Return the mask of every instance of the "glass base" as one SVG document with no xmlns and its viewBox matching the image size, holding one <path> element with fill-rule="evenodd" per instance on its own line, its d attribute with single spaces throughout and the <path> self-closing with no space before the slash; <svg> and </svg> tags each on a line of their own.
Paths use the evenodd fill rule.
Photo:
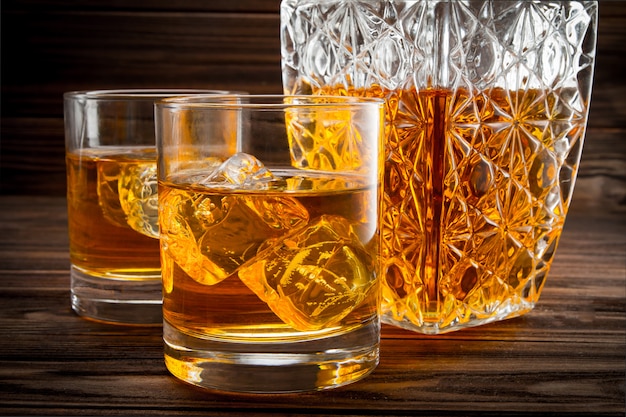
<svg viewBox="0 0 626 417">
<path fill-rule="evenodd" d="M 224 391 L 255 393 L 283 393 L 324 390 L 341 386 L 358 381 L 371 373 L 377 365 L 379 359 L 380 321 L 373 320 L 361 328 L 345 333 L 323 338 L 270 343 L 238 342 L 215 339 L 203 339 L 180 332 L 165 320 L 163 326 L 165 349 L 165 362 L 168 369 L 175 377 L 194 385 Z"/>
<path fill-rule="evenodd" d="M 438 335 L 473 327 L 480 326 L 495 322 L 509 319 L 521 316 L 532 310 L 536 303 L 532 301 L 518 301 L 514 302 L 508 300 L 489 313 L 485 312 L 479 316 L 468 313 L 462 314 L 457 311 L 457 315 L 452 317 L 435 314 L 430 316 L 425 312 L 419 312 L 419 315 L 415 314 L 414 317 L 422 317 L 422 321 L 412 321 L 405 318 L 400 318 L 394 317 L 393 313 L 389 311 L 384 311 L 381 318 L 383 323 L 415 332 L 430 335 Z"/>
<path fill-rule="evenodd" d="M 162 325 L 162 287 L 160 275 L 154 276 L 143 276 L 139 279 L 132 280 L 119 278 L 110 278 L 90 275 L 77 267 L 71 266 L 71 297 L 72 309 L 79 315 L 85 318 L 108 323 L 132 325 Z"/>
</svg>

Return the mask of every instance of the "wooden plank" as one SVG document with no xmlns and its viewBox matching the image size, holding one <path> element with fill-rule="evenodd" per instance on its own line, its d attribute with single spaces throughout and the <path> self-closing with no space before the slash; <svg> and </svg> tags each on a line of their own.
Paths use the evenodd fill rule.
<svg viewBox="0 0 626 417">
<path fill-rule="evenodd" d="M 626 106 L 623 105 L 626 94 L 626 80 L 623 75 L 622 66 L 623 57 L 626 51 L 626 2 L 620 1 L 604 0 L 599 2 L 599 13 L 595 73 L 589 122 L 591 126 L 604 127 L 624 127 L 626 123 Z"/>
<path fill-rule="evenodd" d="M 615 212 L 626 212 L 626 141 L 623 140 L 626 129 L 588 129 L 583 150 L 578 176 L 571 205 L 592 208 L 602 207 L 607 210 Z"/>
<path fill-rule="evenodd" d="M 83 12 L 3 12 L 4 29 L 13 41 L 3 45 L 3 59 L 20 64 L 3 67 L 3 117 L 12 116 L 24 117 L 62 115 L 62 95 L 65 91 L 87 89 L 159 87 L 179 87 L 239 90 L 253 92 L 281 92 L 278 15 L 189 13 Z"/>
<path fill-rule="evenodd" d="M 28 11 L 37 10 L 118 10 L 141 11 L 155 11 L 164 12 L 173 11 L 178 12 L 182 11 L 195 12 L 230 12 L 277 13 L 280 6 L 280 0 L 213 0 L 209 1 L 203 0 L 189 0 L 173 2 L 166 0 L 152 0 L 148 2 L 141 0 L 86 0 L 78 2 L 70 0 L 4 0 L 3 5 L 3 11 L 24 10 Z"/>
<path fill-rule="evenodd" d="M 3 117 L 0 144 L 0 194 L 18 194 L 51 195 L 64 196 L 66 191 L 65 156 L 63 117 L 27 117 L 13 118 Z"/>
</svg>

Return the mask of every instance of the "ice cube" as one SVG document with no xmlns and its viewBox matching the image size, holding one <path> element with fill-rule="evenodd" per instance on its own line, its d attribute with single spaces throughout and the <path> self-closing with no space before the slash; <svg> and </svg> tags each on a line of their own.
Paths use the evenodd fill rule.
<svg viewBox="0 0 626 417">
<path fill-rule="evenodd" d="M 99 204 L 106 219 L 118 227 L 130 227 L 134 230 L 144 235 L 155 238 L 159 238 L 158 221 L 158 203 L 157 188 L 156 165 L 154 161 L 136 162 L 100 161 L 98 165 L 98 181 L 97 190 Z"/>
<path fill-rule="evenodd" d="M 364 300 L 374 282 L 375 273 L 374 260 L 363 247 L 347 220 L 338 216 L 322 216 L 315 222 L 304 228 L 297 229 L 273 242 L 272 247 L 265 247 L 254 260 L 241 267 L 238 272 L 239 277 L 259 298 L 263 300 L 282 321 L 298 330 L 309 331 L 331 327 L 339 322 Z"/>
<path fill-rule="evenodd" d="M 203 184 L 218 184 L 226 186 L 234 185 L 241 186 L 253 186 L 260 182 L 266 182 L 274 179 L 273 174 L 264 166 L 262 162 L 252 155 L 240 152 L 233 155 L 222 163 L 222 164 L 201 182 Z"/>
<path fill-rule="evenodd" d="M 308 210 L 295 199 L 289 197 L 268 195 L 261 198 L 258 197 L 244 198 L 246 205 L 251 209 L 262 219 L 265 224 L 274 229 L 286 231 L 307 223 L 309 219 Z"/>
<path fill-rule="evenodd" d="M 97 168 L 97 185 L 98 203 L 105 218 L 112 224 L 118 227 L 128 227 L 126 220 L 126 214 L 121 206 L 118 190 L 118 183 L 121 172 L 121 168 L 119 163 L 110 161 L 99 161 Z"/>
<path fill-rule="evenodd" d="M 190 276 L 197 282 L 207 285 L 212 285 L 218 283 L 237 270 L 238 267 L 255 256 L 259 247 L 268 239 L 275 239 L 287 233 L 290 229 L 308 221 L 308 212 L 298 201 L 289 197 L 204 193 L 170 189 L 163 192 L 161 197 L 161 237 L 165 252 Z"/>
<path fill-rule="evenodd" d="M 142 234 L 155 238 L 159 238 L 158 215 L 158 197 L 157 192 L 158 188 L 156 166 L 155 162 L 145 162 L 143 163 L 137 163 L 125 164 L 122 166 L 121 173 L 118 183 L 118 188 L 120 203 L 123 210 L 127 217 L 127 223 L 134 230 Z"/>
</svg>

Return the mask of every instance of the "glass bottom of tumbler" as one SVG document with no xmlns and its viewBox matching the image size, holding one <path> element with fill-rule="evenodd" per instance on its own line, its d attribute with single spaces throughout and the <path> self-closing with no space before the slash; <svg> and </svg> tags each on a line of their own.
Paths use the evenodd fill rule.
<svg viewBox="0 0 626 417">
<path fill-rule="evenodd" d="M 376 319 L 355 330 L 322 338 L 263 342 L 237 342 L 214 338 L 201 338 L 183 333 L 164 320 L 165 364 L 174 376 L 188 383 L 205 388 L 223 391 L 253 393 L 288 393 L 331 389 L 355 382 L 367 376 L 375 369 L 379 361 L 380 321 Z"/>
<path fill-rule="evenodd" d="M 101 322 L 116 324 L 150 326 L 161 326 L 163 321 L 162 316 L 162 288 L 161 277 L 158 271 L 139 275 L 113 275 L 105 277 L 92 275 L 75 266 L 71 266 L 71 304 L 74 311 L 82 317 Z"/>
</svg>

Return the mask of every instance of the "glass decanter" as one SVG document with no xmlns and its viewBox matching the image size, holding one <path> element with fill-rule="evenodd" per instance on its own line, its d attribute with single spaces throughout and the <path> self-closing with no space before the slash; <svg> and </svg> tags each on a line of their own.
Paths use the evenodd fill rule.
<svg viewBox="0 0 626 417">
<path fill-rule="evenodd" d="M 538 300 L 551 266 L 569 207 L 581 156 L 590 101 L 595 55 L 597 16 L 597 1 L 394 0 L 283 0 L 281 6 L 281 46 L 284 93 L 385 97 L 386 101 L 386 133 L 381 228 L 382 321 L 417 332 L 436 334 L 518 316 L 531 310 Z"/>
</svg>

